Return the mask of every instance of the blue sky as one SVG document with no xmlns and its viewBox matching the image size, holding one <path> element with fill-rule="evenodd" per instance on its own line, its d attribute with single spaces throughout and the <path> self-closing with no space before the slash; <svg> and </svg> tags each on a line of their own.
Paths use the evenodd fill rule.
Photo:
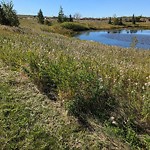
<svg viewBox="0 0 150 150">
<path fill-rule="evenodd" d="M 115 13 L 118 17 L 121 16 L 132 16 L 134 13 L 137 17 L 139 15 L 146 16 L 150 16 L 150 0 L 12 0 L 14 5 L 14 9 L 16 10 L 18 14 L 36 15 L 40 8 L 41 9 L 42 9 L 44 15 L 47 16 L 57 16 L 59 11 L 60 6 L 62 6 L 64 11 L 65 16 L 66 15 L 78 13 L 83 17 L 105 17 L 114 16 Z"/>
</svg>

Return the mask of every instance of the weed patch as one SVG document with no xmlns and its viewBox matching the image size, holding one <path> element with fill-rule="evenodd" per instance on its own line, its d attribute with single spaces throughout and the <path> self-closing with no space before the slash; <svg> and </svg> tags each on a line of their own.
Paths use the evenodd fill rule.
<svg viewBox="0 0 150 150">
<path fill-rule="evenodd" d="M 67 111 L 79 119 L 83 123 L 89 123 L 88 119 L 98 119 L 100 124 L 108 121 L 110 117 L 114 117 L 116 122 L 117 130 L 115 127 L 112 132 L 116 132 L 128 142 L 131 141 L 130 145 L 133 147 L 147 148 L 144 143 L 148 143 L 148 136 L 142 139 L 138 137 L 149 134 L 150 115 L 149 110 L 149 95 L 150 97 L 149 86 L 150 75 L 149 68 L 149 51 L 131 49 L 126 49 L 103 45 L 92 42 L 81 41 L 56 34 L 49 33 L 33 34 L 29 33 L 25 34 L 11 33 L 2 33 L 0 40 L 0 59 L 13 70 L 27 74 L 30 79 L 37 87 L 41 93 L 61 104 L 61 106 L 67 106 Z M 42 131 L 41 126 L 35 127 L 31 109 L 26 109 L 26 106 L 16 101 L 14 102 L 17 98 L 7 89 L 11 85 L 20 86 L 16 85 L 13 81 L 9 80 L 9 86 L 0 86 L 2 87 L 0 98 L 3 99 L 1 107 L 3 113 L 2 118 L 4 126 L 8 124 L 8 128 L 12 128 L 13 136 L 16 132 L 18 126 L 13 126 L 9 120 L 15 121 L 14 125 L 19 124 L 28 131 L 28 126 L 36 132 L 35 136 L 39 136 L 38 131 L 42 136 L 51 138 L 56 139 L 61 137 L 60 133 L 57 137 L 46 130 Z M 19 133 L 23 132 L 22 140 L 18 139 L 12 139 L 18 141 L 22 142 L 26 139 L 23 134 L 30 135 L 26 138 L 32 142 L 33 138 L 30 139 L 33 135 L 21 130 Z M 67 143 L 68 135 L 71 131 L 63 137 L 67 137 L 65 142 L 62 139 L 62 145 Z M 44 139 L 41 145 L 48 146 L 48 141 Z M 129 123 L 122 126 L 123 121 L 127 122 Z M 3 136 L 5 135 L 4 128 L 0 130 L 4 132 Z M 7 116 L 11 119 L 6 120 Z M 19 118 L 20 122 L 16 120 Z M 67 24 L 66 26 L 71 26 Z M 5 141 L 7 141 L 8 136 Z"/>
</svg>

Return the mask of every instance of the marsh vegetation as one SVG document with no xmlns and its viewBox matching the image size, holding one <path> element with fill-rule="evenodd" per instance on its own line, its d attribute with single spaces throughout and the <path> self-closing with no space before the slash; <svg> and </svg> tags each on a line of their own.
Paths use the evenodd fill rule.
<svg viewBox="0 0 150 150">
<path fill-rule="evenodd" d="M 77 39 L 64 36 L 56 33 L 61 33 L 67 36 L 77 30 L 76 25 L 79 28 L 86 27 L 86 30 L 100 25 L 92 22 L 76 23 L 63 23 L 61 24 L 55 23 L 51 26 L 37 24 L 36 20 L 32 19 L 20 19 L 20 28 L 0 26 L 0 80 L 3 82 L 0 82 L 0 129 L 1 135 L 0 144 L 2 149 L 94 149 L 150 149 L 150 143 L 149 129 L 150 119 L 150 51 L 144 50 L 140 51 L 133 48 L 124 48 L 109 46 L 89 41 L 81 41 Z"/>
</svg>

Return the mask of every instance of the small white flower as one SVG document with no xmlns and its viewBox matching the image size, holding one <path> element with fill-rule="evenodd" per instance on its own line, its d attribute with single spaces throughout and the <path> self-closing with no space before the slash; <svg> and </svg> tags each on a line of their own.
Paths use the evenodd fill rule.
<svg viewBox="0 0 150 150">
<path fill-rule="evenodd" d="M 116 118 L 113 116 L 112 116 L 110 117 L 110 121 L 112 121 Z"/>
<path fill-rule="evenodd" d="M 119 124 L 115 121 L 116 120 L 112 121 L 112 124 L 117 126 Z"/>
</svg>

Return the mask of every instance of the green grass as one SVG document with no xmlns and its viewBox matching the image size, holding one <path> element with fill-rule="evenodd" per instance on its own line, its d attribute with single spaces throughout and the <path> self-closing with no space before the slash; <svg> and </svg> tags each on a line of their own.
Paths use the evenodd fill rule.
<svg viewBox="0 0 150 150">
<path fill-rule="evenodd" d="M 112 144 L 108 141 L 110 143 L 106 143 L 104 139 L 99 140 L 99 136 L 103 137 L 104 135 L 99 128 L 99 135 L 93 135 L 87 130 L 80 125 L 78 123 L 74 118 L 67 116 L 66 110 L 60 104 L 60 102 L 53 102 L 45 96 L 39 93 L 35 85 L 30 82 L 25 74 L 14 71 L 12 71 L 7 66 L 3 67 L 3 63 L 0 62 L 1 67 L 0 70 L 1 74 L 0 93 L 0 134 L 1 132 L 0 147 L 2 149 L 54 149 L 52 150 L 59 149 L 79 149 L 94 148 L 98 149 L 101 147 L 110 147 Z"/>
<path fill-rule="evenodd" d="M 57 33 L 67 36 L 72 36 L 76 34 L 81 31 L 89 30 L 90 29 L 87 24 L 80 23 L 74 22 L 66 22 L 62 23 L 55 23 L 51 26 L 45 26 L 41 27 L 41 30 L 46 32 L 50 32 Z"/>
<path fill-rule="evenodd" d="M 38 33 L 42 31 L 47 32 L 49 32 L 61 34 L 67 36 L 74 36 L 78 32 L 88 30 L 108 30 L 128 28 L 131 29 L 150 29 L 150 23 L 148 22 L 143 22 L 137 23 L 134 25 L 130 22 L 123 22 L 123 26 L 121 25 L 122 26 L 117 25 L 109 24 L 108 23 L 104 21 L 90 20 L 75 20 L 74 22 L 70 22 L 58 23 L 56 18 L 51 20 L 51 24 L 50 26 L 46 25 L 42 25 L 37 23 L 37 18 L 31 17 L 27 16 L 29 17 L 24 18 L 26 17 L 22 18 L 20 16 L 20 25 L 26 33 L 31 31 L 35 33 Z"/>
<path fill-rule="evenodd" d="M 128 22 L 123 22 L 123 25 L 118 25 L 108 24 L 107 22 L 84 20 L 79 20 L 81 21 L 70 22 L 58 23 L 54 21 L 53 22 L 51 26 L 46 26 L 44 25 L 40 27 L 41 30 L 46 32 L 50 32 L 57 33 L 67 36 L 73 36 L 79 32 L 81 31 L 92 30 L 112 30 L 117 29 L 115 30 L 121 29 L 119 30 L 126 29 L 136 30 L 146 29 L 150 29 L 150 25 L 149 21 L 148 23 L 140 22 L 142 23 L 136 23 L 134 26 L 132 23 Z"/>
<path fill-rule="evenodd" d="M 20 27 L 21 32 L 12 31 L 13 28 L 8 28 L 7 33 L 1 28 L 0 42 L 1 76 L 2 83 L 0 85 L 1 89 L 0 93 L 1 103 L 1 123 L 2 140 L 0 141 L 3 149 L 21 149 L 23 147 L 27 149 L 36 149 L 36 145 L 39 145 L 39 149 L 46 149 L 52 147 L 51 149 L 100 149 L 104 148 L 111 149 L 124 146 L 124 149 L 128 149 L 125 142 L 133 149 L 149 149 L 149 135 L 150 114 L 149 110 L 150 98 L 149 90 L 150 74 L 149 68 L 150 64 L 150 51 L 138 50 L 131 48 L 127 49 L 99 44 L 94 42 L 82 41 L 72 38 L 62 36 L 58 34 L 50 33 L 50 27 L 37 25 L 37 31 L 27 30 L 28 25 Z M 63 23 L 60 32 L 71 31 L 63 28 L 72 28 L 72 23 Z M 110 117 L 114 117 L 115 125 L 111 122 Z M 79 28 L 78 23 L 73 24 Z M 60 26 L 55 23 L 55 27 Z M 118 144 L 114 147 L 113 143 Z M 118 136 L 122 142 L 117 139 Z"/>
<path fill-rule="evenodd" d="M 91 29 L 85 24 L 78 23 L 72 22 L 65 22 L 61 24 L 62 27 L 68 29 L 72 30 L 76 32 L 88 30 Z"/>
</svg>

